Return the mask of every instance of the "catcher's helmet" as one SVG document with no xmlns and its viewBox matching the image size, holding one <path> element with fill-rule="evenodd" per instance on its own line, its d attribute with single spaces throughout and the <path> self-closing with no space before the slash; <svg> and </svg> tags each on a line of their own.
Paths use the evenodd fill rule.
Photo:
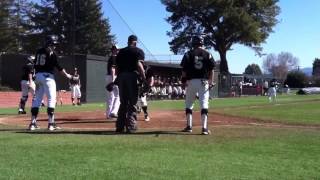
<svg viewBox="0 0 320 180">
<path fill-rule="evenodd" d="M 46 43 L 47 47 L 49 45 L 55 45 L 59 44 L 58 40 L 58 36 L 54 35 L 48 35 L 46 38 Z"/>
<path fill-rule="evenodd" d="M 193 46 L 202 45 L 204 44 L 204 41 L 202 37 L 200 36 L 194 36 L 192 39 L 192 44 Z"/>
</svg>

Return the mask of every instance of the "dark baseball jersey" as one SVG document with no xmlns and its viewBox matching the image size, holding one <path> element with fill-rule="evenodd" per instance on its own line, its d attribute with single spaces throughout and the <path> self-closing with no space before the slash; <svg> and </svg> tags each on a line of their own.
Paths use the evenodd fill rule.
<svg viewBox="0 0 320 180">
<path fill-rule="evenodd" d="M 29 78 L 29 74 L 33 74 L 33 80 L 34 78 L 34 65 L 32 63 L 28 62 L 28 63 L 24 65 L 22 69 L 22 73 L 21 80 L 27 80 L 28 82 Z"/>
<path fill-rule="evenodd" d="M 42 48 L 38 50 L 35 57 L 35 71 L 36 73 L 41 72 L 49 73 L 53 74 L 54 72 L 54 68 L 56 68 L 60 71 L 63 69 L 59 64 L 57 60 L 57 57 L 56 53 L 48 48 Z"/>
<path fill-rule="evenodd" d="M 144 52 L 139 48 L 132 46 L 128 46 L 128 47 L 121 49 L 120 50 L 118 54 L 116 59 L 117 73 L 120 74 L 123 72 L 133 72 L 138 70 L 137 68 L 137 64 L 139 60 L 143 62 L 145 57 L 144 54 Z"/>
<path fill-rule="evenodd" d="M 186 77 L 188 80 L 191 79 L 208 79 L 209 71 L 212 71 L 215 66 L 215 62 L 212 56 L 208 51 L 201 48 L 198 48 L 191 50 L 184 54 L 183 58 L 180 65 L 185 73 L 186 73 Z"/>
<path fill-rule="evenodd" d="M 73 76 L 70 80 L 70 84 L 73 85 L 79 85 L 80 83 L 80 76 L 78 75 L 73 75 Z"/>
<path fill-rule="evenodd" d="M 107 75 L 111 75 L 111 70 L 113 66 L 115 69 L 116 65 L 116 56 L 111 56 L 108 61 L 107 66 Z"/>
<path fill-rule="evenodd" d="M 148 79 L 154 76 L 154 72 L 153 72 L 152 68 L 148 67 L 150 68 L 148 68 L 144 71 L 147 71 L 145 72 L 146 76 L 146 79 Z"/>
</svg>

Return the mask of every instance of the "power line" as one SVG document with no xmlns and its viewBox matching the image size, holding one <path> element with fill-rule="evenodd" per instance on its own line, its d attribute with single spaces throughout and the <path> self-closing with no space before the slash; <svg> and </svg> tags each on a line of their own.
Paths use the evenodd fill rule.
<svg viewBox="0 0 320 180">
<path fill-rule="evenodd" d="M 127 27 L 132 34 L 136 34 L 126 21 L 121 15 L 119 12 L 111 2 L 112 1 L 108 0 L 107 1 L 110 5 L 112 8 L 120 18 Z M 154 59 L 155 60 L 157 60 L 153 54 L 151 52 L 139 38 L 138 40 L 142 45 Z"/>
</svg>

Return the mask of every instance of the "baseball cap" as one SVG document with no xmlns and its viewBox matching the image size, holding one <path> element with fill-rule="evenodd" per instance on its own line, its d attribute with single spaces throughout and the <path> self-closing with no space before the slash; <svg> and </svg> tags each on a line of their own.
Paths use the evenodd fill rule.
<svg viewBox="0 0 320 180">
<path fill-rule="evenodd" d="M 137 41 L 138 39 L 136 35 L 130 35 L 128 38 L 128 42 Z"/>
</svg>

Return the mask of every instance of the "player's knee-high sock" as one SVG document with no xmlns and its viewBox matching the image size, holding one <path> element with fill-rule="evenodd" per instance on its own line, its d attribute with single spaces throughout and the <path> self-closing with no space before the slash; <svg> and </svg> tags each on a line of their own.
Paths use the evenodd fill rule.
<svg viewBox="0 0 320 180">
<path fill-rule="evenodd" d="M 142 109 L 145 115 L 148 116 L 147 107 L 148 106 L 142 106 Z"/>
<path fill-rule="evenodd" d="M 20 99 L 19 108 L 23 110 L 25 109 L 25 105 L 28 98 L 28 96 L 24 96 Z"/>
<path fill-rule="evenodd" d="M 208 127 L 208 109 L 202 109 L 201 111 L 201 115 L 202 127 L 205 129 L 209 128 Z"/>
<path fill-rule="evenodd" d="M 54 108 L 52 108 L 48 107 L 47 109 L 48 119 L 49 123 L 54 123 Z"/>
<path fill-rule="evenodd" d="M 192 127 L 192 109 L 190 109 L 186 108 L 186 114 L 187 126 Z"/>
<path fill-rule="evenodd" d="M 38 111 L 39 113 L 39 108 L 35 107 L 32 107 L 31 110 L 32 117 L 31 118 L 32 123 L 36 123 L 37 119 Z"/>
</svg>

